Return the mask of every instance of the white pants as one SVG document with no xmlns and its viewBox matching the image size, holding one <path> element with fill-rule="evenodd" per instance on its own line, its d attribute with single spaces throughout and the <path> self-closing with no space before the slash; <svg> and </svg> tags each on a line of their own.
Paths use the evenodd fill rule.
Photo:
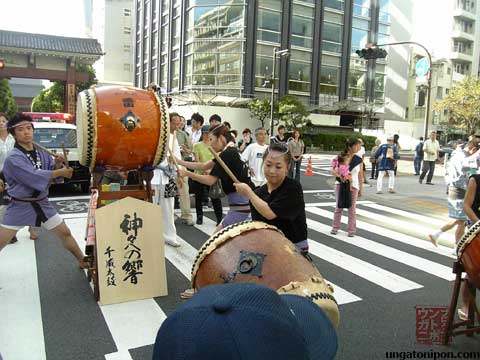
<svg viewBox="0 0 480 360">
<path fill-rule="evenodd" d="M 162 212 L 163 237 L 165 242 L 176 242 L 176 229 L 174 219 L 174 198 L 165 198 L 164 195 L 165 185 L 152 185 L 155 192 L 153 199 L 154 204 L 160 205 Z"/>
<path fill-rule="evenodd" d="M 385 171 L 380 171 L 378 172 L 377 187 L 377 191 L 382 191 L 382 186 L 383 178 L 385 174 L 385 172 L 388 172 L 389 176 L 389 180 L 388 187 L 389 190 L 394 190 L 395 180 L 394 170 L 387 170 Z"/>
<path fill-rule="evenodd" d="M 190 197 L 189 190 L 188 177 L 184 177 L 183 180 L 182 187 L 178 186 L 179 200 L 181 211 L 181 218 L 185 220 L 191 220 L 192 216 L 190 212 L 191 205 L 190 204 Z"/>
</svg>

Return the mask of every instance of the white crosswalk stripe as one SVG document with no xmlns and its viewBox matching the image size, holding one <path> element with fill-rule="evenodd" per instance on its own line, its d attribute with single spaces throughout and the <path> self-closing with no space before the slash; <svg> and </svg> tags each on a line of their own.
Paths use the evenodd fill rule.
<svg viewBox="0 0 480 360">
<path fill-rule="evenodd" d="M 401 210 L 367 201 L 359 201 L 357 211 L 357 228 L 360 234 L 350 239 L 342 230 L 336 235 L 330 234 L 335 202 L 331 201 L 306 203 L 307 222 L 309 229 L 309 252 L 322 274 L 322 266 L 328 266 L 327 282 L 333 285 L 335 298 L 341 306 L 368 300 L 368 292 L 363 288 L 342 284 L 342 273 L 350 277 L 362 279 L 362 284 L 371 284 L 377 292 L 398 293 L 428 287 L 429 282 L 411 278 L 411 269 L 419 270 L 423 276 L 434 278 L 447 284 L 455 279 L 448 264 L 454 258 L 453 249 L 441 246 L 436 248 L 426 238 L 426 234 L 442 225 L 442 220 Z M 0 337 L 0 349 L 4 358 L 29 359 L 33 350 L 39 359 L 46 359 L 44 332 L 49 330 L 43 328 L 38 285 L 34 243 L 25 239 L 27 232 L 23 230 L 19 244 L 8 247 L 0 253 L 0 292 L 2 303 L 0 333 L 7 335 Z M 158 328 L 172 309 L 164 309 L 155 298 L 133 302 L 103 306 L 98 305 L 117 350 L 104 356 L 106 360 L 132 359 L 129 350 L 153 344 Z M 165 246 L 165 258 L 186 280 L 190 280 L 192 264 L 197 254 L 198 243 L 187 237 L 183 225 L 178 225 L 179 234 L 177 238 L 182 247 L 177 248 Z M 85 246 L 84 238 L 86 221 L 86 213 L 75 213 L 62 215 L 81 247 Z M 203 238 L 213 233 L 217 224 L 207 216 L 212 213 L 206 210 L 202 225 L 194 225 L 188 232 L 189 236 L 194 233 Z M 24 352 L 13 341 L 18 337 L 29 340 Z M 170 293 L 167 298 L 176 306 L 182 302 L 178 293 Z M 333 190 L 306 190 L 306 194 L 331 194 Z M 382 268 L 381 264 L 385 264 L 385 259 L 395 263 L 394 270 Z M 414 252 L 419 249 L 431 253 L 431 258 L 426 259 Z M 136 319 L 136 330 L 132 331 L 131 324 L 126 317 Z M 167 274 L 168 282 L 176 280 Z M 20 269 L 12 276 L 12 268 Z M 342 223 L 347 223 L 347 219 L 343 216 Z M 376 241 L 380 236 L 383 241 Z M 332 273 L 331 269 L 339 269 Z M 327 165 L 322 163 L 321 168 Z"/>
</svg>

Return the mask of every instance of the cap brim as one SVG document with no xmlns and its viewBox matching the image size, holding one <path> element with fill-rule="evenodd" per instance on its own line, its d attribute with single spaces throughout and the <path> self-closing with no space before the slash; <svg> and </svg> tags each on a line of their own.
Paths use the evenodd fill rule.
<svg viewBox="0 0 480 360">
<path fill-rule="evenodd" d="M 328 317 L 320 307 L 313 303 L 310 299 L 296 295 L 281 295 L 282 300 L 287 304 L 295 316 L 300 326 L 304 333 L 305 338 L 308 347 L 311 360 L 329 360 L 334 359 L 338 348 L 338 342 L 336 330 Z"/>
</svg>

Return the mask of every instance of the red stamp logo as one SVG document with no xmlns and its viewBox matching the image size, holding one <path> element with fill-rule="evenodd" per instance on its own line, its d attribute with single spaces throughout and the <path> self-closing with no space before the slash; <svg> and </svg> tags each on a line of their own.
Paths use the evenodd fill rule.
<svg viewBox="0 0 480 360">
<path fill-rule="evenodd" d="M 430 345 L 435 344 L 440 345 L 443 343 L 443 339 L 447 325 L 448 307 L 438 307 L 416 306 L 416 343 Z"/>
</svg>

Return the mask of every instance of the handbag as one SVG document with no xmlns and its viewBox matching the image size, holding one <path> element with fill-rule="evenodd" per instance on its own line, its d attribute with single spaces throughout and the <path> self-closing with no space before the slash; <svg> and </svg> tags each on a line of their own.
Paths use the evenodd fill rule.
<svg viewBox="0 0 480 360">
<path fill-rule="evenodd" d="M 212 185 L 210 186 L 209 191 L 209 197 L 212 199 L 219 199 L 225 196 L 226 195 L 223 189 L 220 178 L 218 178 L 216 182 Z"/>
<path fill-rule="evenodd" d="M 165 186 L 164 194 L 164 198 L 169 198 L 174 197 L 178 194 L 178 190 L 177 185 L 175 181 L 174 177 L 169 177 L 169 181 L 168 182 Z"/>
<path fill-rule="evenodd" d="M 386 158 L 389 159 L 394 160 L 394 152 L 392 148 L 388 148 L 386 154 Z"/>
<path fill-rule="evenodd" d="M 350 181 L 346 181 L 341 183 L 340 183 L 337 206 L 339 208 L 350 208 L 352 204 L 351 192 L 350 187 Z"/>
</svg>

